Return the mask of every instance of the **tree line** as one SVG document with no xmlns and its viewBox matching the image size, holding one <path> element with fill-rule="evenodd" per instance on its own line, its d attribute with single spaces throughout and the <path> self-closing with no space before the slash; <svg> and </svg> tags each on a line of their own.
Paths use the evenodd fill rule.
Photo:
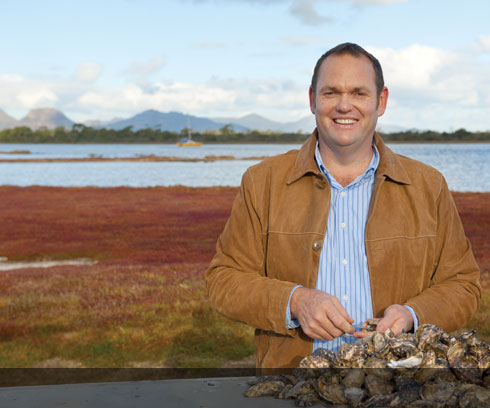
<svg viewBox="0 0 490 408">
<path fill-rule="evenodd" d="M 0 131 L 0 143 L 149 143 L 176 143 L 185 137 L 190 137 L 195 141 L 202 142 L 206 144 L 221 143 L 302 143 L 309 137 L 310 133 L 289 133 L 255 130 L 244 132 L 237 132 L 232 129 L 231 125 L 227 125 L 216 131 L 197 132 L 189 129 L 184 129 L 180 132 L 173 132 L 157 129 L 148 128 L 137 130 L 128 127 L 119 130 L 103 128 L 99 129 L 75 123 L 70 130 L 63 127 L 57 127 L 53 129 L 41 128 L 34 130 L 28 127 L 19 127 L 7 129 Z M 444 132 L 409 130 L 401 132 L 387 133 L 379 133 L 386 142 L 490 142 L 490 131 L 484 132 L 471 132 L 464 129 L 459 129 L 453 132 Z"/>
</svg>

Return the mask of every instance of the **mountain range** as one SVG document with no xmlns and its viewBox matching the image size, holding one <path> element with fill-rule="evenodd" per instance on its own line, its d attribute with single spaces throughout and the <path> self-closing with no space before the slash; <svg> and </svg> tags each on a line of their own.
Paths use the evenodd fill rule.
<svg viewBox="0 0 490 408">
<path fill-rule="evenodd" d="M 96 128 L 106 128 L 118 130 L 131 126 L 133 130 L 148 128 L 157 129 L 162 131 L 179 132 L 186 128 L 201 132 L 209 130 L 219 130 L 229 123 L 235 131 L 241 132 L 249 130 L 270 131 L 277 131 L 291 133 L 299 132 L 310 133 L 315 127 L 315 119 L 313 114 L 296 121 L 284 122 L 273 121 L 256 114 L 250 114 L 240 117 L 220 117 L 208 118 L 189 115 L 177 112 L 170 112 L 166 113 L 155 110 L 147 110 L 128 118 L 115 118 L 109 121 L 103 121 L 95 120 L 87 121 L 84 125 Z M 31 109 L 23 119 L 17 120 L 0 109 L 0 130 L 20 126 L 25 126 L 35 129 L 43 127 L 51 129 L 61 126 L 70 129 L 75 122 L 71 120 L 60 111 L 52 108 Z M 404 130 L 404 128 L 397 126 L 382 125 L 384 133 Z"/>
</svg>

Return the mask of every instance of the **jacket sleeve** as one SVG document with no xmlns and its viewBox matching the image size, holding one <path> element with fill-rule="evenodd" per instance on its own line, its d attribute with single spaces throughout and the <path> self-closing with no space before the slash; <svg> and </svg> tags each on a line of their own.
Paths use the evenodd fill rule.
<svg viewBox="0 0 490 408">
<path fill-rule="evenodd" d="M 437 199 L 437 210 L 438 218 L 437 223 L 434 272 L 431 277 L 429 287 L 405 303 L 415 310 L 419 320 L 419 324 L 431 323 L 436 324 L 448 332 L 459 329 L 466 325 L 478 308 L 481 296 L 480 277 L 479 267 L 474 258 L 469 241 L 465 235 L 459 215 L 451 194 L 445 181 L 442 176 L 440 193 Z"/>
<path fill-rule="evenodd" d="M 267 239 L 267 216 L 266 212 L 267 200 L 261 192 L 262 201 L 258 204 L 252 172 L 249 168 L 243 177 L 240 189 L 235 199 L 231 214 L 217 243 L 216 253 L 205 275 L 209 299 L 211 303 L 219 312 L 227 317 L 266 331 L 271 331 L 281 334 L 290 334 L 293 330 L 286 328 L 286 311 L 290 293 L 295 284 L 267 277 L 265 264 Z"/>
</svg>

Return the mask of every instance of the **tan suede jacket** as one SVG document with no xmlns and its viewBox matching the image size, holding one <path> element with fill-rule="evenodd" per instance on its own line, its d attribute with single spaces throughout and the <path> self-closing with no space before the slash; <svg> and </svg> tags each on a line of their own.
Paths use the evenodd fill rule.
<svg viewBox="0 0 490 408">
<path fill-rule="evenodd" d="M 330 201 L 330 186 L 318 168 L 314 158 L 317 135 L 316 131 L 300 149 L 267 159 L 246 171 L 230 217 L 217 243 L 217 252 L 206 274 L 209 299 L 218 311 L 228 317 L 254 326 L 258 368 L 295 368 L 301 359 L 312 352 L 312 341 L 300 329 L 286 329 L 285 315 L 291 289 L 298 284 L 315 289 L 321 249 L 326 230 Z M 421 324 L 433 323 L 450 332 L 465 325 L 478 308 L 481 292 L 479 281 L 480 274 L 451 195 L 443 176 L 429 165 L 393 153 L 376 134 L 375 140 L 380 156 L 366 228 L 365 239 L 371 286 L 372 304 L 375 317 L 382 317 L 385 308 L 392 304 L 407 304 L 413 308 Z"/>
</svg>

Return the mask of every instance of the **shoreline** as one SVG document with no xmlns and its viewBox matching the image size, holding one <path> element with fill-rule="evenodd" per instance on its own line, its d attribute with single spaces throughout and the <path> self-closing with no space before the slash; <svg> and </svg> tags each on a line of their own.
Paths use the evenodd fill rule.
<svg viewBox="0 0 490 408">
<path fill-rule="evenodd" d="M 118 157 L 114 158 L 100 157 L 76 158 L 55 158 L 33 159 L 0 159 L 0 163 L 38 163 L 61 162 L 203 162 L 226 161 L 238 160 L 243 161 L 258 161 L 266 158 L 269 156 L 256 156 L 240 158 L 236 158 L 235 156 L 227 155 L 215 156 L 217 155 L 207 155 L 201 158 L 194 158 L 171 156 L 165 156 L 145 155 L 147 156 L 127 157 Z"/>
</svg>

